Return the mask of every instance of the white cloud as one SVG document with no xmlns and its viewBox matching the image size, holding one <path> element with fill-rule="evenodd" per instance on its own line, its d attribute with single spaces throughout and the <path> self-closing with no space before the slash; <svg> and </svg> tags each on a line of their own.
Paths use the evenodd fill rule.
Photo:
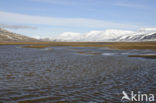
<svg viewBox="0 0 156 103">
<path fill-rule="evenodd" d="M 55 26 L 59 26 L 80 27 L 80 28 L 85 27 L 97 29 L 98 28 L 110 28 L 127 29 L 135 29 L 140 27 L 140 26 L 128 24 L 117 23 L 113 22 L 106 21 L 93 19 L 83 18 L 61 18 L 51 17 L 37 16 L 27 15 L 25 14 L 13 13 L 0 11 L 0 18 L 1 16 L 0 21 L 1 23 L 5 23 L 10 24 L 8 23 L 15 24 L 43 24 Z"/>
<path fill-rule="evenodd" d="M 23 25 L 12 25 L 8 24 L 10 25 L 6 24 L 0 24 L 0 28 L 4 28 L 13 29 L 38 29 L 35 27 Z"/>
</svg>

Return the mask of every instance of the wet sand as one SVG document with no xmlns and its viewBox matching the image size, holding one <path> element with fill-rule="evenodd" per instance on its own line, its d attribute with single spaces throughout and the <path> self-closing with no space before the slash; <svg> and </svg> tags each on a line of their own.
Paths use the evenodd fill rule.
<svg viewBox="0 0 156 103">
<path fill-rule="evenodd" d="M 23 48 L 19 45 L 14 45 L 10 46 L 4 45 L 0 47 L 0 102 L 5 103 L 101 103 L 106 102 L 110 103 L 115 102 L 121 102 L 122 94 L 123 90 L 128 92 L 132 91 L 140 91 L 146 93 L 156 93 L 156 59 L 151 59 L 140 58 L 134 57 L 135 58 L 128 57 L 128 55 L 147 54 L 153 54 L 156 52 L 149 50 L 115 50 L 102 47 L 52 47 L 36 49 L 34 48 Z M 98 53 L 98 55 L 94 55 L 94 53 Z"/>
</svg>

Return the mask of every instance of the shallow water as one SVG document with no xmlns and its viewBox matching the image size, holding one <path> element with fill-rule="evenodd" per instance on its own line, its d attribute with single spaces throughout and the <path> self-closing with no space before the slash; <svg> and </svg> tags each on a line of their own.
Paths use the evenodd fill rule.
<svg viewBox="0 0 156 103">
<path fill-rule="evenodd" d="M 135 91 L 140 91 L 144 93 L 156 93 L 156 59 L 131 58 L 127 56 L 130 54 L 155 54 L 155 51 L 145 50 L 113 50 L 105 48 L 67 47 L 52 47 L 44 49 L 22 48 L 19 46 L 0 46 L 0 103 L 64 103 L 86 103 L 121 102 L 122 95 L 122 91 L 128 91 L 126 92 Z M 82 54 L 77 52 L 85 52 L 102 53 L 98 55 Z"/>
</svg>

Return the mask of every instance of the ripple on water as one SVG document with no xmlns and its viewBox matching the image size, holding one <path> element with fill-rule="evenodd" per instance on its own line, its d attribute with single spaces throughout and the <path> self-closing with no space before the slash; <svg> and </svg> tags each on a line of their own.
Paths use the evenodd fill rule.
<svg viewBox="0 0 156 103">
<path fill-rule="evenodd" d="M 125 52 L 113 51 L 113 53 L 105 53 L 106 56 L 80 56 L 75 54 L 73 50 L 70 50 L 66 48 L 54 48 L 52 52 L 44 50 L 37 49 L 30 49 L 10 47 L 4 48 L 4 46 L 2 50 L 0 46 L 0 102 L 9 103 L 47 103 L 51 102 L 56 103 L 87 103 L 120 102 L 122 90 L 130 91 L 132 90 L 136 91 L 140 90 L 144 92 L 150 93 L 156 91 L 156 71 L 156 67 L 155 60 L 147 60 L 131 59 L 126 56 L 114 56 Z M 95 48 L 93 52 L 105 52 Z M 87 47 L 87 52 L 89 49 Z"/>
</svg>

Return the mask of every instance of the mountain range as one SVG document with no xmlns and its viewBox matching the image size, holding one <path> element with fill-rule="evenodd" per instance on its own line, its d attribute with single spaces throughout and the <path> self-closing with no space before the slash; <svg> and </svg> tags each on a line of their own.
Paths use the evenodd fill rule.
<svg viewBox="0 0 156 103">
<path fill-rule="evenodd" d="M 0 28 L 0 42 L 29 42 L 40 41 L 38 40 L 33 38 L 18 34 L 10 32 L 10 31 Z"/>
<path fill-rule="evenodd" d="M 87 41 L 94 42 L 107 42 L 112 41 L 110 42 L 121 41 L 152 41 L 156 41 L 156 28 L 148 28 L 140 29 L 136 31 L 117 30 L 113 29 L 108 29 L 104 31 L 92 31 L 85 33 L 81 33 L 67 32 L 60 34 L 56 36 L 52 36 L 47 38 L 44 38 L 36 39 L 22 35 L 10 32 L 4 29 L 0 28 L 0 42 L 31 42 L 44 40 L 45 41 L 66 41 L 73 42 L 71 41 L 80 42 L 89 42 Z"/>
<path fill-rule="evenodd" d="M 51 41 L 95 41 L 96 42 L 101 41 L 99 42 L 106 41 L 156 41 L 156 28 L 143 28 L 145 29 L 140 29 L 136 31 L 117 30 L 113 29 L 108 29 L 104 31 L 93 31 L 85 33 L 80 33 L 66 32 L 56 36 L 53 36 L 49 38 L 44 38 Z"/>
</svg>

